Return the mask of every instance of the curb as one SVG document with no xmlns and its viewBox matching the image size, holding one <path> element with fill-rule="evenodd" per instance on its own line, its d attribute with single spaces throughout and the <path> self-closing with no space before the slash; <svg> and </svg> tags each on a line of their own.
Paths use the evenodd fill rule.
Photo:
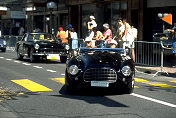
<svg viewBox="0 0 176 118">
<path fill-rule="evenodd" d="M 158 71 L 159 70 L 149 69 L 144 67 L 136 66 L 136 71 L 138 72 L 142 72 L 148 74 L 152 74 L 153 75 L 157 73 L 158 72 L 157 76 L 158 75 L 170 77 L 176 77 L 176 73 L 164 72 L 166 71 L 162 72 Z M 167 75 L 167 73 L 168 73 L 168 74 Z"/>
</svg>

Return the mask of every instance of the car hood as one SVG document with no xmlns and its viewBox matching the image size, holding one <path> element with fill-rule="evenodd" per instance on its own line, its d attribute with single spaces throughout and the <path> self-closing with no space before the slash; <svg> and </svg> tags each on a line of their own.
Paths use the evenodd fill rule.
<svg viewBox="0 0 176 118">
<path fill-rule="evenodd" d="M 63 45 L 60 43 L 56 41 L 37 41 L 39 42 L 35 42 L 35 43 L 40 45 L 40 48 L 52 48 L 50 47 L 54 48 L 57 48 L 64 49 L 64 45 Z"/>
<path fill-rule="evenodd" d="M 83 54 L 79 57 L 82 62 L 82 67 L 85 68 L 96 68 L 107 67 L 116 68 L 116 69 L 120 67 L 122 59 L 120 55 L 121 54 L 110 52 L 96 52 L 92 53 L 87 53 Z"/>
</svg>

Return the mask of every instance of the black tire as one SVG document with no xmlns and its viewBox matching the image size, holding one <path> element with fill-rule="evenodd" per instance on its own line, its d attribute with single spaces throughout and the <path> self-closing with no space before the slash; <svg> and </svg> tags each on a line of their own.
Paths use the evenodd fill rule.
<svg viewBox="0 0 176 118">
<path fill-rule="evenodd" d="M 32 47 L 30 51 L 29 58 L 31 63 L 34 63 L 36 60 L 35 56 L 31 54 L 35 51 L 34 50 Z"/>
<path fill-rule="evenodd" d="M 129 94 L 133 93 L 134 89 L 134 85 L 135 81 L 133 76 L 132 78 L 129 78 L 130 80 L 131 81 L 127 83 L 126 89 L 125 93 Z"/>
<path fill-rule="evenodd" d="M 20 54 L 19 49 L 18 47 L 17 52 L 17 58 L 18 60 L 22 60 L 23 58 L 24 57 Z"/>
<path fill-rule="evenodd" d="M 67 70 L 65 73 L 65 89 L 67 94 L 71 94 L 75 93 L 76 87 L 73 82 L 72 84 L 68 75 Z"/>
<path fill-rule="evenodd" d="M 6 52 L 6 48 L 4 48 L 3 47 L 2 52 Z"/>
<path fill-rule="evenodd" d="M 65 56 L 60 56 L 60 62 L 62 63 L 66 63 L 67 57 Z"/>
</svg>

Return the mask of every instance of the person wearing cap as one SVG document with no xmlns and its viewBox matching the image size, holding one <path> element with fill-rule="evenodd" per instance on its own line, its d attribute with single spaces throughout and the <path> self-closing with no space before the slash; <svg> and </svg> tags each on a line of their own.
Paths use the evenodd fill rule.
<svg viewBox="0 0 176 118">
<path fill-rule="evenodd" d="M 56 37 L 61 39 L 62 43 L 68 43 L 68 40 L 66 38 L 66 33 L 61 26 L 60 28 L 59 26 L 59 31 L 57 33 Z"/>
<path fill-rule="evenodd" d="M 103 23 L 104 30 L 105 30 L 103 34 L 103 39 L 101 40 L 105 40 L 106 43 L 109 43 L 112 39 L 112 32 L 109 28 L 109 24 L 105 23 L 104 25 Z"/>
<path fill-rule="evenodd" d="M 109 44 L 110 44 L 110 48 L 117 48 L 118 43 L 114 40 L 111 40 Z"/>
<path fill-rule="evenodd" d="M 90 16 L 90 21 L 86 24 L 88 24 L 88 33 L 90 36 L 90 32 L 91 33 L 93 28 L 96 27 L 97 27 L 97 23 L 95 21 L 95 17 L 94 16 Z"/>
</svg>

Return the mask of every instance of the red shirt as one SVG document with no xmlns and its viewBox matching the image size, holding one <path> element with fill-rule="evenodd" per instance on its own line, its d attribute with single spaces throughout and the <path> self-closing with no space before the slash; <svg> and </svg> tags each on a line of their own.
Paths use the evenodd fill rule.
<svg viewBox="0 0 176 118">
<path fill-rule="evenodd" d="M 104 37 L 107 36 L 106 40 L 105 38 L 106 42 L 108 42 L 112 40 L 112 32 L 109 28 L 107 31 L 105 31 L 103 35 Z"/>
</svg>

